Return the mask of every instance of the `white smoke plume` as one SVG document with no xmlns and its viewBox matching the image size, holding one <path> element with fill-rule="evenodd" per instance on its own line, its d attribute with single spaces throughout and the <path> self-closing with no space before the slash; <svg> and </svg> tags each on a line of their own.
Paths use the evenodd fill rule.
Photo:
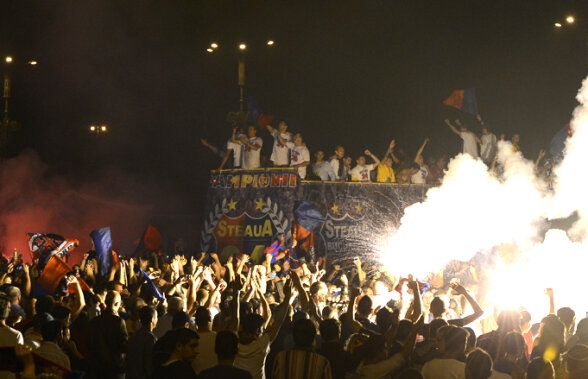
<svg viewBox="0 0 588 379">
<path fill-rule="evenodd" d="M 483 163 L 466 155 L 459 155 L 451 161 L 441 186 L 430 190 L 425 201 L 408 207 L 399 227 L 381 247 L 381 258 L 391 271 L 403 275 L 411 273 L 422 278 L 429 273 L 437 272 L 452 260 L 469 261 L 477 253 L 509 247 L 508 254 L 503 254 L 502 265 L 490 267 L 492 279 L 487 301 L 502 308 L 526 306 L 536 318 L 546 314 L 548 302 L 544 294 L 545 288 L 554 288 L 556 307 L 569 306 L 579 312 L 588 310 L 588 306 L 573 289 L 583 288 L 588 258 L 586 251 L 588 232 L 588 200 L 584 177 L 585 166 L 588 161 L 588 79 L 585 79 L 577 97 L 580 104 L 574 111 L 572 125 L 573 136 L 568 138 L 564 158 L 555 171 L 554 187 L 549 190 L 543 179 L 537 177 L 532 162 L 524 158 L 507 142 L 499 143 L 498 163 L 504 167 L 500 176 L 492 175 Z M 543 241 L 547 218 L 565 217 L 578 211 L 579 218 L 567 235 L 562 230 L 548 230 Z"/>
</svg>

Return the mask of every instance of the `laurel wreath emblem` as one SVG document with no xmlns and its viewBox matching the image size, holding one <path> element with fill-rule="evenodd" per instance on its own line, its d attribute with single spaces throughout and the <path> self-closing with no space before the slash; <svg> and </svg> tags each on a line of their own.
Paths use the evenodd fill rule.
<svg viewBox="0 0 588 379">
<path fill-rule="evenodd" d="M 206 252 L 212 249 L 215 238 L 213 231 L 223 215 L 226 215 L 229 211 L 227 204 L 227 200 L 226 198 L 222 200 L 220 207 L 218 202 L 209 213 L 204 222 L 203 230 L 201 232 L 201 251 Z M 280 211 L 277 203 L 272 203 L 271 197 L 266 197 L 265 206 L 261 209 L 262 213 L 269 216 L 278 233 L 284 233 L 286 240 L 291 239 L 292 235 L 289 226 L 289 221 L 281 209 Z"/>
</svg>

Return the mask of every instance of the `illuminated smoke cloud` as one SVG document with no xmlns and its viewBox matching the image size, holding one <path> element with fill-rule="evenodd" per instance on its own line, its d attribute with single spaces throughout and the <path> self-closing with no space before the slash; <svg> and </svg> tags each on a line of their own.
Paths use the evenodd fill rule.
<svg viewBox="0 0 588 379">
<path fill-rule="evenodd" d="M 92 183 L 74 185 L 64 178 L 48 174 L 47 168 L 35 153 L 27 151 L 17 157 L 4 162 L 0 166 L 0 249 L 5 256 L 10 255 L 16 247 L 26 260 L 30 259 L 25 232 L 54 233 L 80 240 L 80 245 L 72 255 L 72 262 L 79 262 L 82 253 L 91 248 L 89 233 L 95 228 L 110 225 L 113 232 L 114 249 L 122 253 L 132 252 L 145 227 L 149 221 L 151 206 L 139 205 L 141 194 L 145 194 L 147 188 L 120 174 L 112 173 Z"/>
<path fill-rule="evenodd" d="M 410 272 L 422 277 L 430 272 L 438 270 L 451 260 L 468 261 L 476 252 L 486 250 L 502 243 L 515 243 L 520 246 L 530 246 L 537 241 L 541 222 L 544 215 L 544 208 L 543 186 L 534 178 L 533 164 L 527 161 L 518 153 L 513 152 L 511 143 L 499 143 L 499 161 L 505 165 L 504 176 L 501 181 L 489 173 L 485 165 L 480 161 L 462 153 L 451 161 L 441 186 L 428 191 L 426 201 L 407 208 L 398 230 L 382 249 L 382 257 L 394 271 L 405 275 Z"/>
</svg>

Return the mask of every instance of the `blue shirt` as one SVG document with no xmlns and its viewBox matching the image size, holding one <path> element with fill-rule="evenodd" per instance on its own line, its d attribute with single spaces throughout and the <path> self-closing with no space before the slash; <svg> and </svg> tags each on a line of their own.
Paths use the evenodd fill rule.
<svg viewBox="0 0 588 379">
<path fill-rule="evenodd" d="M 333 181 L 337 180 L 335 173 L 332 167 L 328 162 L 324 161 L 323 161 L 319 163 L 314 163 L 312 166 L 313 173 L 317 176 L 321 178 L 320 179 L 324 181 L 328 180 L 329 181 Z"/>
</svg>

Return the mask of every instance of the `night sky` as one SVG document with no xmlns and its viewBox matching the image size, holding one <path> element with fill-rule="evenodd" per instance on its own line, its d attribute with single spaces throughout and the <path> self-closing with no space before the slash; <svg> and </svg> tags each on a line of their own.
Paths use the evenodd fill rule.
<svg viewBox="0 0 588 379">
<path fill-rule="evenodd" d="M 201 218 L 209 169 L 218 167 L 220 160 L 200 145 L 199 137 L 207 137 L 212 144 L 224 145 L 230 133 L 226 112 L 238 110 L 237 65 L 237 43 L 247 42 L 247 91 L 265 112 L 288 121 L 291 130 L 303 132 L 311 153 L 319 148 L 331 152 L 336 144 L 343 144 L 354 158 L 366 148 L 381 156 L 391 138 L 396 138 L 398 147 L 413 155 L 425 137 L 432 139 L 424 155 L 456 154 L 462 143 L 443 123 L 443 118 L 460 116 L 440 103 L 455 89 L 476 87 L 479 109 L 488 126 L 498 135 L 520 133 L 522 151 L 533 160 L 540 148 L 547 148 L 553 135 L 569 120 L 576 102 L 574 97 L 587 71 L 588 7 L 581 2 L 531 1 L 192 1 L 100 1 L 0 0 L 0 54 L 13 56 L 11 117 L 21 123 L 20 131 L 12 136 L 11 154 L 16 155 L 26 148 L 37 151 L 52 173 L 79 183 L 117 171 L 167 195 L 155 198 L 159 217 L 192 222 Z M 107 124 L 111 132 L 98 138 L 88 132 L 90 123 Z M 570 13 L 576 16 L 576 24 L 557 29 L 552 25 Z M 271 141 L 265 131 L 262 155 L 271 154 Z M 204 51 L 212 41 L 221 45 L 213 55 Z M 32 57 L 40 63 L 34 69 L 23 63 Z M 264 44 L 270 38 L 277 42 L 271 49 Z"/>
</svg>

